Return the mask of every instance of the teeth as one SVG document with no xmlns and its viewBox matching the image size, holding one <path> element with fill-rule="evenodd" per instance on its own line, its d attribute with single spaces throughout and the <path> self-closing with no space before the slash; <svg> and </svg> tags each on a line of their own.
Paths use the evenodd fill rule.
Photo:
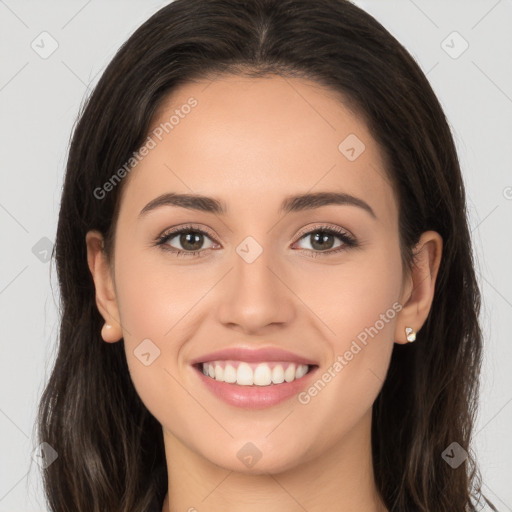
<svg viewBox="0 0 512 512">
<path fill-rule="evenodd" d="M 234 364 L 217 361 L 202 363 L 202 370 L 203 374 L 219 381 L 245 386 L 267 386 L 273 384 L 280 384 L 284 382 L 291 382 L 304 376 L 308 371 L 308 365 L 291 363 L 260 363 L 256 365 L 251 365 L 245 362 L 240 362 Z"/>
<path fill-rule="evenodd" d="M 295 378 L 295 365 L 290 365 L 285 371 L 284 373 L 284 377 L 286 382 L 290 382 L 294 380 Z"/>
<path fill-rule="evenodd" d="M 268 365 L 264 364 L 260 364 L 262 365 L 258 365 L 254 371 L 254 382 L 256 385 L 265 386 L 272 384 L 272 373 Z"/>
<path fill-rule="evenodd" d="M 306 374 L 308 370 L 308 366 L 306 365 L 299 365 L 296 370 L 296 373 L 295 378 L 297 378 L 297 379 L 302 377 Z"/>
<path fill-rule="evenodd" d="M 253 371 L 247 363 L 240 363 L 237 370 L 237 384 L 242 385 L 253 385 L 254 381 L 253 375 Z"/>
<path fill-rule="evenodd" d="M 235 383 L 237 380 L 237 371 L 232 365 L 228 364 L 226 364 L 224 371 L 224 382 L 231 383 Z"/>
<path fill-rule="evenodd" d="M 275 384 L 279 384 L 283 382 L 284 382 L 285 377 L 284 376 L 284 371 L 282 365 L 278 365 L 273 368 L 272 373 L 272 382 Z"/>
</svg>

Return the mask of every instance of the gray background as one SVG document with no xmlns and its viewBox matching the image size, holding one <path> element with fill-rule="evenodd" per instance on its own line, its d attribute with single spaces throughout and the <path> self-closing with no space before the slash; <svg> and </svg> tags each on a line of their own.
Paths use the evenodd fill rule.
<svg viewBox="0 0 512 512">
<path fill-rule="evenodd" d="M 38 464 L 31 460 L 36 445 L 34 427 L 36 406 L 55 356 L 59 295 L 55 270 L 47 260 L 54 240 L 69 138 L 80 104 L 120 45 L 145 20 L 168 1 L 144 0 L 104 0 L 58 1 L 0 0 L 0 139 L 2 147 L 0 201 L 1 250 L 0 281 L 1 346 L 0 371 L 0 512 L 45 511 Z M 474 449 L 480 462 L 484 484 L 483 489 L 501 511 L 512 511 L 512 442 L 510 436 L 512 421 L 512 347 L 509 322 L 512 316 L 512 241 L 510 228 L 512 215 L 512 30 L 512 1 L 359 0 L 354 2 L 377 18 L 414 56 L 429 79 L 444 108 L 457 143 L 467 189 L 469 214 L 476 255 L 476 264 L 484 302 L 481 320 L 486 341 L 479 414 L 475 431 Z M 47 57 L 52 44 L 59 47 Z"/>
</svg>

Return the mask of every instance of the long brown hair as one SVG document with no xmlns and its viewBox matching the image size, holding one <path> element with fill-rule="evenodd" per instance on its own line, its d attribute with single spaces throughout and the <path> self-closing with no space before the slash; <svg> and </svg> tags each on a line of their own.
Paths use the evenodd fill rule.
<svg viewBox="0 0 512 512">
<path fill-rule="evenodd" d="M 423 231 L 434 230 L 442 236 L 444 244 L 432 309 L 414 344 L 405 346 L 395 344 L 386 381 L 373 406 L 372 445 L 376 484 L 390 512 L 475 512 L 482 482 L 470 445 L 478 398 L 483 339 L 478 320 L 481 299 L 474 269 L 463 182 L 453 138 L 439 102 L 420 67 L 394 37 L 369 14 L 346 0 L 176 0 L 153 15 L 120 48 L 81 110 L 70 147 L 54 249 L 61 293 L 61 321 L 57 359 L 38 408 L 38 439 L 56 449 L 59 458 L 44 470 L 43 476 L 48 505 L 53 512 L 123 512 L 160 511 L 168 487 L 162 428 L 141 401 L 130 379 L 123 343 L 104 343 L 100 335 L 103 319 L 96 308 L 94 284 L 87 265 L 85 235 L 92 228 L 104 233 L 107 257 L 111 258 L 123 182 L 100 199 L 95 194 L 145 141 L 150 124 L 163 99 L 180 84 L 199 78 L 227 73 L 250 77 L 273 75 L 308 78 L 337 91 L 366 122 L 387 161 L 386 171 L 398 196 L 400 245 L 404 264 L 412 265 L 412 249 Z M 444 450 L 455 442 L 469 453 L 465 462 L 455 470 L 442 457 Z"/>
</svg>

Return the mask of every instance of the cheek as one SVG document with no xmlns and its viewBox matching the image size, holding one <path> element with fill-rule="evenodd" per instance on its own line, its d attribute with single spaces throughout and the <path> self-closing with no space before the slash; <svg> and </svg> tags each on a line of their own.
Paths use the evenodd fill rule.
<svg viewBox="0 0 512 512">
<path fill-rule="evenodd" d="M 118 301 L 122 323 L 127 335 L 125 340 L 132 344 L 140 343 L 144 338 L 150 338 L 163 349 L 168 350 L 176 328 L 179 326 L 180 334 L 187 323 L 187 316 L 202 295 L 207 291 L 209 282 L 194 277 L 196 272 L 190 270 L 184 265 L 166 264 L 166 254 L 159 254 L 160 249 L 153 248 L 136 251 L 132 249 L 129 256 L 116 261 L 116 277 Z"/>
<path fill-rule="evenodd" d="M 150 412 L 163 424 L 176 417 L 176 410 L 187 410 L 185 421 L 175 421 L 174 430 L 184 429 L 184 435 L 194 421 L 201 422 L 201 407 L 191 409 L 191 399 L 183 384 L 183 372 L 184 356 L 182 350 L 193 337 L 204 316 L 204 302 L 200 299 L 206 296 L 218 278 L 212 270 L 202 272 L 174 262 L 168 263 L 165 256 L 156 252 L 158 248 L 137 251 L 132 245 L 118 241 L 119 256 L 115 264 L 116 288 L 119 310 L 122 324 L 126 358 L 132 381 L 139 396 Z"/>
<path fill-rule="evenodd" d="M 327 268 L 310 277 L 308 291 L 304 287 L 301 293 L 304 300 L 320 319 L 328 349 L 329 359 L 323 361 L 324 371 L 299 400 L 305 407 L 309 419 L 316 418 L 311 424 L 311 435 L 324 421 L 343 430 L 349 429 L 370 409 L 384 382 L 394 344 L 395 325 L 402 306 L 398 301 L 401 284 L 401 264 L 398 250 L 388 249 L 369 254 L 335 270 Z M 317 287 L 320 282 L 327 283 L 322 287 Z M 325 438 L 326 444 L 332 440 Z"/>
<path fill-rule="evenodd" d="M 320 319 L 322 325 L 321 329 L 337 353 L 342 353 L 349 348 L 352 340 L 359 339 L 364 343 L 365 337 L 388 338 L 393 335 L 397 312 L 402 308 L 398 301 L 402 284 L 402 269 L 397 240 L 396 245 L 390 242 L 386 245 L 372 241 L 372 247 L 349 254 L 339 265 L 310 265 L 295 275 L 294 290 L 314 314 L 312 318 Z M 372 337 L 367 331 L 371 329 Z M 378 335 L 373 328 L 378 329 Z"/>
<path fill-rule="evenodd" d="M 116 259 L 115 268 L 117 299 L 123 332 L 125 351 L 131 378 L 139 396 L 150 412 L 158 418 L 162 412 L 172 405 L 170 397 L 180 399 L 180 387 L 172 377 L 177 374 L 176 358 L 179 352 L 179 345 L 171 343 L 173 339 L 173 328 L 186 313 L 186 309 L 191 307 L 193 293 L 189 291 L 187 296 L 180 294 L 179 290 L 188 290 L 179 279 L 170 279 L 162 265 L 157 265 L 141 251 L 137 253 L 132 247 L 130 251 L 120 242 L 118 246 L 119 254 L 127 255 Z"/>
</svg>

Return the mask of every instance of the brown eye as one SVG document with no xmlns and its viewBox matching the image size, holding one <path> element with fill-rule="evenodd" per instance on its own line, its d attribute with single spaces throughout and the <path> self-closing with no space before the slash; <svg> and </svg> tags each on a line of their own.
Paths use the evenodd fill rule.
<svg viewBox="0 0 512 512">
<path fill-rule="evenodd" d="M 166 250 L 176 253 L 176 255 L 187 256 L 195 256 L 213 247 L 213 241 L 209 246 L 204 247 L 205 242 L 209 239 L 211 243 L 211 238 L 208 233 L 200 229 L 191 227 L 184 227 L 163 234 L 162 236 L 158 238 L 157 245 L 164 246 Z"/>
<path fill-rule="evenodd" d="M 314 256 L 321 255 L 331 255 L 355 246 L 357 245 L 355 239 L 344 231 L 326 226 L 314 229 L 302 235 L 298 241 L 307 240 L 309 247 L 304 248 Z M 336 243 L 336 239 L 338 239 L 339 243 Z"/>
</svg>

